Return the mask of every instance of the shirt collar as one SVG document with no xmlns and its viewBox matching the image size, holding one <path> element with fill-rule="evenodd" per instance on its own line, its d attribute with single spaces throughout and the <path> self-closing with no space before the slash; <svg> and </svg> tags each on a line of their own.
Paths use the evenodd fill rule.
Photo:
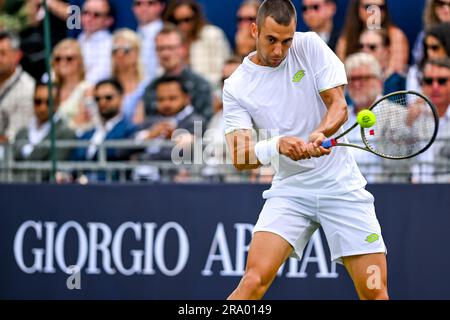
<svg viewBox="0 0 450 320">
<path fill-rule="evenodd" d="M 105 132 L 109 132 L 123 119 L 122 114 L 119 113 L 119 114 L 114 117 L 110 119 L 104 124 L 101 125 L 101 129 L 107 131 Z"/>
<path fill-rule="evenodd" d="M 92 34 L 88 37 L 86 33 L 83 32 L 80 36 L 80 41 L 91 41 L 95 42 L 103 40 L 102 39 L 111 37 L 111 35 L 109 31 L 107 30 L 100 30 Z"/>
<path fill-rule="evenodd" d="M 138 28 L 140 32 L 149 32 L 155 30 L 156 30 L 162 26 L 163 24 L 163 23 L 161 19 L 157 19 L 159 20 L 156 20 L 147 24 L 143 25 Z"/>
<path fill-rule="evenodd" d="M 19 64 L 16 68 L 16 69 L 12 76 L 6 81 L 5 82 L 0 88 L 0 92 L 2 91 L 6 88 L 13 82 L 15 81 L 16 77 L 19 77 L 20 73 L 23 71 L 21 66 Z"/>
</svg>

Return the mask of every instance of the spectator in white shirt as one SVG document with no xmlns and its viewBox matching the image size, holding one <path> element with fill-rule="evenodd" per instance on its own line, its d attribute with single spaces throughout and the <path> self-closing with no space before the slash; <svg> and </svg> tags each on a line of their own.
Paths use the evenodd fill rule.
<svg viewBox="0 0 450 320">
<path fill-rule="evenodd" d="M 109 77 L 111 73 L 111 58 L 112 36 L 109 30 L 113 23 L 114 19 L 111 14 L 111 6 L 107 0 L 87 0 L 83 6 L 81 21 L 83 31 L 78 40 L 82 49 L 86 72 L 86 79 L 91 85 L 95 85 L 99 81 Z"/>
<path fill-rule="evenodd" d="M 349 56 L 345 61 L 345 65 L 348 82 L 348 92 L 353 104 L 350 106 L 348 122 L 343 126 L 348 130 L 356 121 L 357 115 L 360 111 L 369 107 L 382 95 L 383 89 L 383 76 L 382 69 L 376 58 L 372 55 L 365 53 L 358 53 Z M 376 156 L 368 152 L 353 148 L 351 148 L 352 153 L 359 166 L 361 171 L 366 179 L 370 183 L 378 182 L 381 180 L 382 170 L 380 159 Z M 353 129 L 347 136 L 350 143 L 364 146 L 359 129 Z"/>
<path fill-rule="evenodd" d="M 419 156 L 418 159 L 421 164 L 413 166 L 412 171 L 413 174 L 412 179 L 412 183 L 450 183 L 450 148 L 449 144 L 450 138 L 450 58 L 444 58 L 427 60 L 421 70 L 423 75 L 421 81 L 423 92 L 433 103 L 436 107 L 439 118 L 439 131 L 436 140 L 429 150 Z M 420 121 L 427 114 L 423 113 L 419 114 L 416 121 Z"/>
<path fill-rule="evenodd" d="M 162 13 L 165 8 L 165 2 L 162 0 L 133 0 L 133 12 L 138 22 L 138 27 L 137 31 L 141 38 L 141 55 L 145 70 L 145 74 L 149 81 L 153 80 L 156 76 L 159 66 L 159 62 L 156 51 L 155 44 L 155 38 L 159 31 L 163 28 Z"/>
<path fill-rule="evenodd" d="M 19 64 L 23 54 L 20 48 L 20 40 L 15 34 L 8 32 L 0 32 L 0 141 L 13 141 L 16 134 L 23 127 L 27 126 L 33 115 L 33 93 L 35 85 L 35 80 L 26 72 L 22 68 Z"/>
</svg>

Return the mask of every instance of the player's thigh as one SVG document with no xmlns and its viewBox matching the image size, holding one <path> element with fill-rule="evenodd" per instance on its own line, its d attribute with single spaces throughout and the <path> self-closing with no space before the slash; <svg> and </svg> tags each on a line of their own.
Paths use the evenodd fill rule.
<svg viewBox="0 0 450 320">
<path fill-rule="evenodd" d="M 383 253 L 376 253 L 371 254 L 343 257 L 342 260 L 349 274 L 353 281 L 358 294 L 362 299 L 383 298 L 387 298 L 387 270 L 386 255 Z"/>
<path fill-rule="evenodd" d="M 293 247 L 282 237 L 274 233 L 261 231 L 255 233 L 251 242 L 247 260 L 246 273 L 250 272 L 260 277 L 262 277 L 265 282 L 269 281 L 269 283 L 276 274 L 281 266 L 292 253 Z"/>
<path fill-rule="evenodd" d="M 372 195 L 364 189 L 360 189 L 340 196 L 320 196 L 319 204 L 320 206 L 320 221 L 327 239 L 330 249 L 333 262 L 334 261 L 342 263 L 342 257 L 381 253 L 385 254 L 387 252 L 381 232 L 381 228 L 375 212 L 374 199 Z"/>
</svg>

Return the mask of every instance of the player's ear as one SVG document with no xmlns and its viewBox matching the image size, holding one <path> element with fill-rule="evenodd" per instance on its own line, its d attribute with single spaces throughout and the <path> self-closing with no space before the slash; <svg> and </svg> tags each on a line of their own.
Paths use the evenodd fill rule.
<svg viewBox="0 0 450 320">
<path fill-rule="evenodd" d="M 258 38 L 258 33 L 259 31 L 256 23 L 252 23 L 251 28 L 251 32 L 252 36 L 256 39 Z"/>
</svg>

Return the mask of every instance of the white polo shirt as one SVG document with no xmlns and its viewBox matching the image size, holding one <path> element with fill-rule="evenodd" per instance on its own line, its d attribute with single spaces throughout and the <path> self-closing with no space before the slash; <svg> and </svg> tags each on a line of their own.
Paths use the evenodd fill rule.
<svg viewBox="0 0 450 320">
<path fill-rule="evenodd" d="M 254 125 L 259 129 L 274 130 L 273 135 L 295 136 L 307 141 L 309 136 L 319 125 L 326 113 L 327 109 L 320 95 L 321 92 L 347 84 L 345 70 L 341 61 L 314 32 L 296 33 L 292 45 L 285 60 L 277 67 L 266 67 L 255 64 L 249 59 L 257 53 L 250 54 L 241 65 L 225 83 L 223 99 L 224 103 L 225 133 L 241 129 L 253 129 Z M 294 161 L 284 156 L 280 157 L 279 165 L 275 165 L 276 174 L 271 189 L 264 193 L 264 197 L 298 195 L 299 189 L 305 192 L 338 195 L 364 187 L 366 182 L 359 170 L 353 157 L 346 147 L 338 147 L 333 150 L 331 155 L 315 159 Z"/>
</svg>

